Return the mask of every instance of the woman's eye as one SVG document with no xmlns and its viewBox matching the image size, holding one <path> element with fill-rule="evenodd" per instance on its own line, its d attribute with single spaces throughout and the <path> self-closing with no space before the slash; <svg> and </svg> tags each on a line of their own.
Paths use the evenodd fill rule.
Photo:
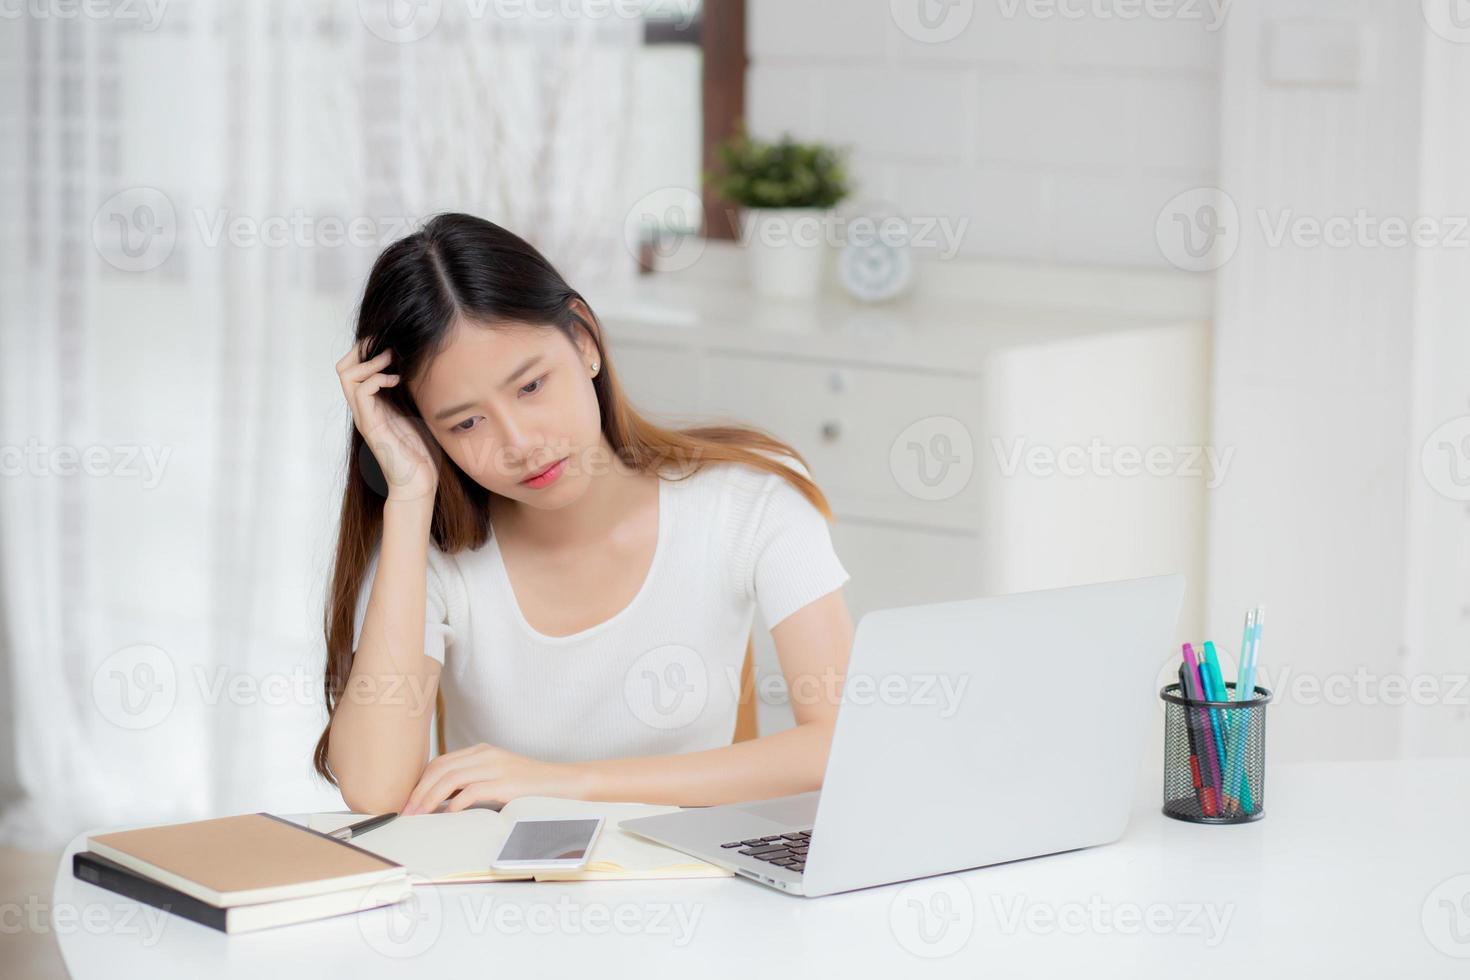
<svg viewBox="0 0 1470 980">
<path fill-rule="evenodd" d="M 471 417 L 453 426 L 454 430 L 462 432 L 467 431 L 472 427 L 477 417 Z"/>
<path fill-rule="evenodd" d="M 520 389 L 522 393 L 529 394 L 534 394 L 541 389 L 539 386 L 543 386 L 547 375 L 543 375 L 532 382 L 524 386 Z M 527 390 L 533 388 L 533 386 L 538 386 L 531 390 Z"/>
</svg>

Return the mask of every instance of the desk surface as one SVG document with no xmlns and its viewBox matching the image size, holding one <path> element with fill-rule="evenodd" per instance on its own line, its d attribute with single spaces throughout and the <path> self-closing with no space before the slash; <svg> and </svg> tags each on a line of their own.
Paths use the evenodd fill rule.
<svg viewBox="0 0 1470 980">
<path fill-rule="evenodd" d="M 1255 824 L 1223 827 L 1189 825 L 1162 817 L 1156 805 L 1137 811 L 1124 838 L 1113 845 L 817 899 L 791 897 L 739 878 L 649 882 L 511 883 L 425 887 L 396 907 L 232 937 L 129 901 L 71 876 L 71 853 L 84 848 L 85 833 L 71 843 L 58 869 L 51 920 L 66 964 L 75 979 L 333 976 L 469 975 L 490 969 L 507 977 L 649 976 L 666 957 L 695 976 L 752 979 L 777 976 L 906 975 L 917 966 L 934 975 L 1047 978 L 1084 972 L 1089 976 L 1258 977 L 1296 975 L 1464 977 L 1470 967 L 1470 759 L 1276 766 L 1268 773 L 1267 815 Z"/>
</svg>

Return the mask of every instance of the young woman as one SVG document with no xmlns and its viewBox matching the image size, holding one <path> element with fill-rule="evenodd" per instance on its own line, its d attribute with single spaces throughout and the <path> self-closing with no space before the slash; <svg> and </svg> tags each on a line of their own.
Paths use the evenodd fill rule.
<svg viewBox="0 0 1470 980">
<path fill-rule="evenodd" d="M 826 501 L 793 448 L 755 429 L 730 425 L 667 430 L 638 415 L 620 390 L 596 315 L 536 249 L 504 228 L 466 214 L 445 214 L 383 251 L 371 271 L 360 306 L 355 346 L 336 366 L 354 420 L 339 537 L 325 619 L 327 726 L 316 747 L 315 766 L 354 811 L 412 813 L 504 802 L 524 794 L 701 806 L 815 790 L 821 784 L 853 631 L 841 588 L 848 576 L 831 547 Z M 731 745 L 747 639 L 757 605 L 771 627 L 797 724 L 792 729 Z M 443 684 L 447 751 L 426 765 L 435 694 Z"/>
</svg>

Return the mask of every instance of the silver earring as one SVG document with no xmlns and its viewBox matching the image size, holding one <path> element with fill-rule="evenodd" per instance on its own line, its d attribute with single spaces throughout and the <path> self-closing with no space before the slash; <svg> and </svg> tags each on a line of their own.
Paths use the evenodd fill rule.
<svg viewBox="0 0 1470 980">
<path fill-rule="evenodd" d="M 591 366 L 591 370 L 594 376 L 595 376 L 600 366 L 600 362 L 594 361 Z"/>
</svg>

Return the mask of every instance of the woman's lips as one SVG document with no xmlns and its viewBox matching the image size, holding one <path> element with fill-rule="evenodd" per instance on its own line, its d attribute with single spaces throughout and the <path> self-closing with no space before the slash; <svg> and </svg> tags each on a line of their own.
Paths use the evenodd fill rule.
<svg viewBox="0 0 1470 980">
<path fill-rule="evenodd" d="M 537 488 L 547 485 L 552 482 L 561 474 L 566 458 L 557 461 L 533 475 L 521 481 L 521 484 Z"/>
</svg>

